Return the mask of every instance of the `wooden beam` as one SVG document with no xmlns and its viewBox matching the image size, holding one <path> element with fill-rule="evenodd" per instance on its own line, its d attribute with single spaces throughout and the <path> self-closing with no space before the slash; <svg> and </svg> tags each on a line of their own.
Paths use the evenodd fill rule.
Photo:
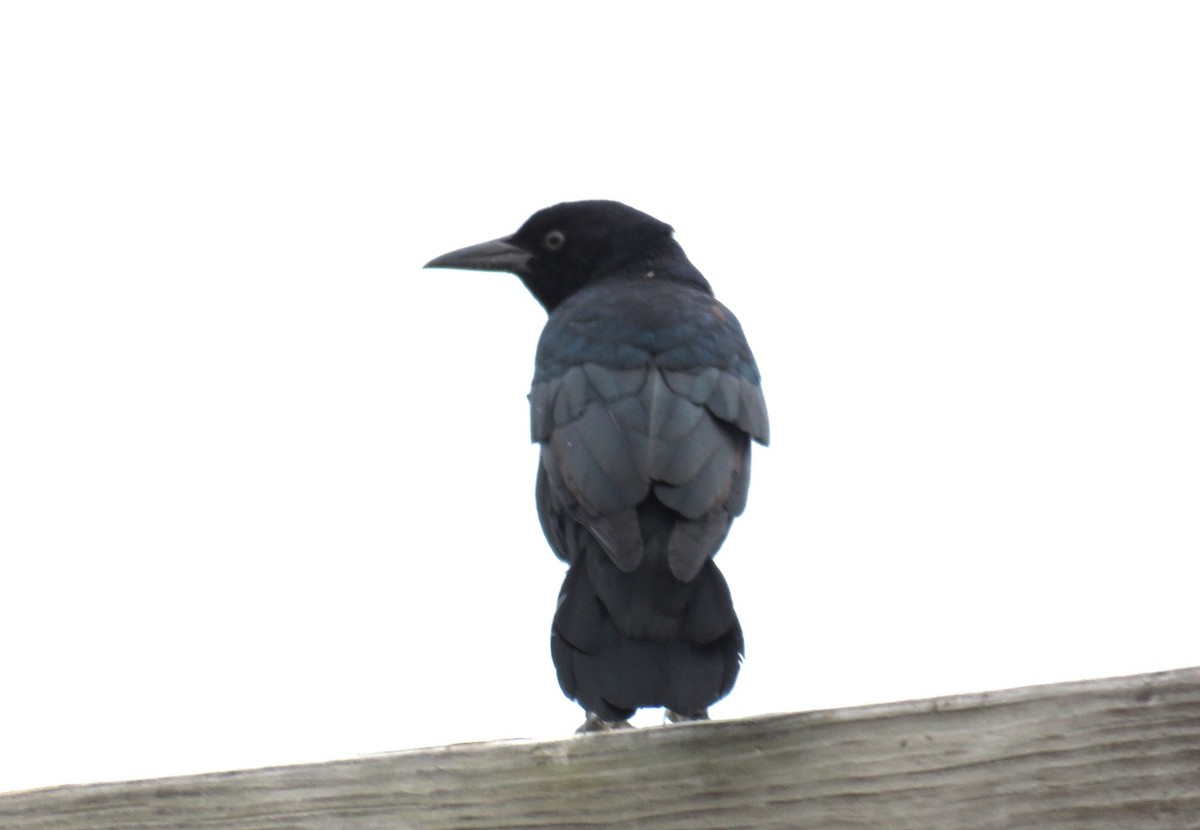
<svg viewBox="0 0 1200 830">
<path fill-rule="evenodd" d="M 261 830 L 324 828 L 635 828 L 650 829 L 885 828 L 892 830 L 970 830 L 1021 828 L 1084 830 L 1200 828 L 1200 667 L 1160 673 L 846 709 L 665 726 L 552 741 L 470 744 L 323 763 L 133 782 L 54 788 L 0 796 L 0 826 L 6 830 L 72 830 L 182 828 Z"/>
</svg>

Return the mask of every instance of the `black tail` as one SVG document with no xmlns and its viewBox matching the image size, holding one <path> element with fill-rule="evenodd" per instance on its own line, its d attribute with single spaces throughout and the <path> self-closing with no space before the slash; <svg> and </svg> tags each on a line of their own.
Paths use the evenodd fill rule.
<svg viewBox="0 0 1200 830">
<path fill-rule="evenodd" d="M 683 716 L 699 714 L 730 691 L 737 677 L 745 644 L 725 578 L 710 559 L 690 582 L 681 582 L 672 575 L 667 561 L 665 539 L 676 515 L 652 500 L 639 511 L 647 551 L 637 570 L 622 573 L 600 548 L 589 550 L 570 567 L 562 586 L 552 628 L 551 649 L 559 680 L 565 694 L 605 721 L 625 720 L 639 707 L 664 707 Z"/>
</svg>

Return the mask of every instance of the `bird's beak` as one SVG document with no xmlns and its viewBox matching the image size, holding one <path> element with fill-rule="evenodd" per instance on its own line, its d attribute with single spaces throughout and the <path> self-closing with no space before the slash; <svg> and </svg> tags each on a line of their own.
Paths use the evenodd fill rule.
<svg viewBox="0 0 1200 830">
<path fill-rule="evenodd" d="M 448 268 L 469 270 L 502 271 L 518 274 L 526 273 L 531 254 L 511 242 L 511 237 L 506 237 L 466 247 L 438 256 L 426 264 L 425 268 Z"/>
</svg>

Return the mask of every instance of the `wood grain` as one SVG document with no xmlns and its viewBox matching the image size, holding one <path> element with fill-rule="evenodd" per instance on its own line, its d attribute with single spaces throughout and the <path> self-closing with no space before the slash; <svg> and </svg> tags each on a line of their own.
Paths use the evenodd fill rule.
<svg viewBox="0 0 1200 830">
<path fill-rule="evenodd" d="M 536 743 L 469 744 L 334 762 L 123 783 L 46 789 L 0 796 L 0 829 L 13 830 L 188 828 L 262 830 L 325 828 L 616 828 L 672 829 L 813 828 L 913 830 L 1176 828 L 1200 828 L 1200 667 L 1160 673 L 839 710 L 765 716 L 733 721 L 684 724 Z"/>
</svg>

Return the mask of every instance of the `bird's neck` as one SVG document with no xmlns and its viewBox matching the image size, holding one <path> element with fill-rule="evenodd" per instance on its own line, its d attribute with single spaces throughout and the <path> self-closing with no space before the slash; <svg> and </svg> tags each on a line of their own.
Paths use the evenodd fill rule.
<svg viewBox="0 0 1200 830">
<path fill-rule="evenodd" d="M 662 243 L 631 261 L 613 276 L 626 279 L 658 279 L 681 283 L 700 290 L 709 295 L 713 294 L 711 287 L 699 270 L 690 262 L 680 245 L 672 238 L 667 238 Z"/>
</svg>

